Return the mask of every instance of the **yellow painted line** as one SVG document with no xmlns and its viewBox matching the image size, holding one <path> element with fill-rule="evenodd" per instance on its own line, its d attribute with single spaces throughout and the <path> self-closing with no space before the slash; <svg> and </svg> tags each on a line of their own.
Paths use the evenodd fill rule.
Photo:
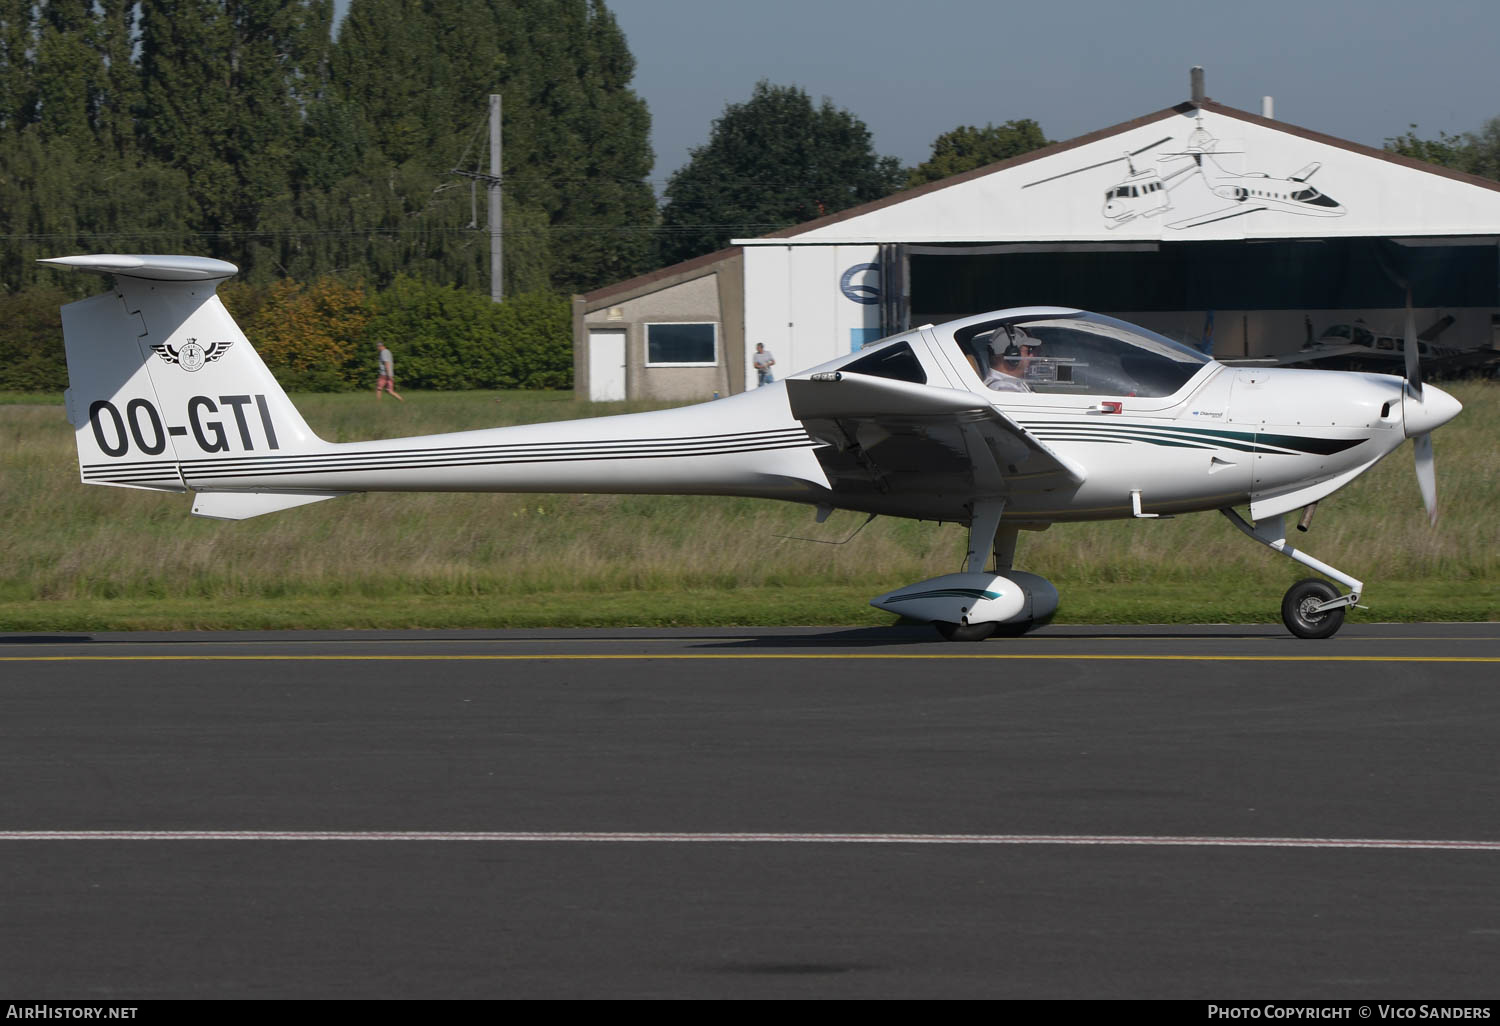
<svg viewBox="0 0 1500 1026">
<path fill-rule="evenodd" d="M 573 654 L 539 653 L 535 654 L 303 654 L 233 655 L 229 654 L 161 655 L 0 656 L 0 662 L 281 662 L 338 662 L 349 661 L 404 662 L 607 661 L 814 660 L 992 660 L 1015 661 L 1158 661 L 1359 663 L 1364 662 L 1456 663 L 1500 663 L 1500 656 L 1401 656 L 1355 655 L 1323 656 L 1273 655 L 1107 654 L 983 653 L 778 653 Z"/>
</svg>

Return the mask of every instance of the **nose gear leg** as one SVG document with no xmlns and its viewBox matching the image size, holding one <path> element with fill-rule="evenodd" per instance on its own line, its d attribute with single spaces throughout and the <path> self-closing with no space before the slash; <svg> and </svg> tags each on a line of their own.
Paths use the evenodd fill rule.
<svg viewBox="0 0 1500 1026">
<path fill-rule="evenodd" d="M 1243 533 L 1260 543 L 1348 587 L 1351 592 L 1342 596 L 1305 587 L 1310 581 L 1299 582 L 1289 590 L 1283 602 L 1283 619 L 1290 631 L 1300 637 L 1330 637 L 1342 623 L 1344 609 L 1357 605 L 1363 590 L 1363 582 L 1344 573 L 1299 550 L 1287 542 L 1284 517 L 1280 515 L 1262 520 L 1251 526 L 1233 508 L 1224 508 L 1219 511 Z"/>
</svg>

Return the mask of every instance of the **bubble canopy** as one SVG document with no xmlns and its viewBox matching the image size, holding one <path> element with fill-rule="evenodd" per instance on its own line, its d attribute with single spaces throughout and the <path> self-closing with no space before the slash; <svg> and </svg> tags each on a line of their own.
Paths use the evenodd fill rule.
<svg viewBox="0 0 1500 1026">
<path fill-rule="evenodd" d="M 1018 373 L 1030 392 L 1059 394 L 1164 397 L 1179 391 L 1211 358 L 1196 350 L 1144 328 L 1107 316 L 1079 311 L 1023 311 L 964 323 L 954 328 L 953 340 L 978 368 L 1005 366 L 1011 374 Z"/>
</svg>

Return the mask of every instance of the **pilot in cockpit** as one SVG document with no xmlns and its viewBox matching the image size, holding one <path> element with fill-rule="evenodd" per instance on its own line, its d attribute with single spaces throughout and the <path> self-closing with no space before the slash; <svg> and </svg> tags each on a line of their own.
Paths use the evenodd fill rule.
<svg viewBox="0 0 1500 1026">
<path fill-rule="evenodd" d="M 1006 328 L 1002 326 L 995 331 L 988 342 L 989 364 L 984 376 L 984 384 L 990 389 L 1000 391 L 1031 392 L 1031 388 L 1024 379 L 1028 365 L 1037 355 L 1039 342 L 1019 327 Z"/>
</svg>

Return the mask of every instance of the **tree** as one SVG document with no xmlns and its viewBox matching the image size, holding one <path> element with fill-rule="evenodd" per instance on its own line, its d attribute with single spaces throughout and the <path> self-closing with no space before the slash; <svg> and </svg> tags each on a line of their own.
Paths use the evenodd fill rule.
<svg viewBox="0 0 1500 1026">
<path fill-rule="evenodd" d="M 541 288 L 580 292 L 648 268 L 655 201 L 646 178 L 652 164 L 647 107 L 629 86 L 635 65 L 618 25 L 601 0 L 354 0 L 332 56 L 336 98 L 391 169 L 379 179 L 405 183 L 395 219 L 411 226 L 399 241 L 401 264 L 418 273 L 427 260 L 447 265 L 447 280 L 479 286 L 487 279 L 488 240 L 481 223 L 471 223 L 470 190 L 449 174 L 454 167 L 488 173 L 485 127 L 488 94 L 502 94 L 506 292 Z"/>
<path fill-rule="evenodd" d="M 100 91 L 103 66 L 100 56 L 91 44 L 94 33 L 94 15 L 87 0 L 50 0 L 41 7 L 38 36 L 33 60 L 35 94 L 34 116 L 47 140 L 68 139 L 77 143 L 92 142 L 91 118 Z"/>
<path fill-rule="evenodd" d="M 1500 117 L 1489 119 L 1478 132 L 1467 132 L 1457 135 L 1441 132 L 1436 140 L 1421 139 L 1417 134 L 1418 125 L 1412 124 L 1402 136 L 1385 139 L 1385 147 L 1387 151 L 1494 180 L 1500 180 Z"/>
<path fill-rule="evenodd" d="M 550 133 L 539 138 L 531 159 L 536 172 L 545 174 L 547 164 L 558 180 L 548 201 L 543 204 L 560 258 L 552 276 L 552 287 L 563 292 L 582 291 L 647 270 L 653 257 L 650 232 L 657 217 L 656 199 L 646 179 L 655 161 L 649 145 L 650 117 L 645 102 L 629 88 L 636 64 L 624 36 L 601 0 L 571 6 L 549 32 L 548 47 L 533 46 L 532 51 L 551 63 L 549 52 L 569 61 L 567 74 L 548 92 L 564 88 L 571 94 L 569 108 L 562 116 L 544 119 Z M 531 107 L 537 107 L 539 80 L 533 77 Z"/>
<path fill-rule="evenodd" d="M 138 0 L 53 0 L 32 4 L 17 0 L 0 0 L 0 234 L 9 240 L 0 252 L 0 289 L 16 289 L 40 281 L 74 294 L 88 290 L 85 280 L 36 266 L 35 259 L 64 252 L 156 250 L 198 252 L 205 248 L 191 227 L 199 212 L 188 195 L 191 183 L 185 174 L 142 157 L 136 144 L 135 108 L 139 100 L 139 69 L 132 58 Z"/>
<path fill-rule="evenodd" d="M 285 388 L 328 392 L 363 386 L 359 372 L 370 363 L 363 337 L 371 315 L 363 288 L 325 277 L 306 285 L 285 278 L 270 285 L 243 327 L 265 363 L 274 371 Z"/>
<path fill-rule="evenodd" d="M 445 96 L 435 79 L 441 67 L 435 34 L 430 29 L 428 12 L 421 0 L 352 0 L 331 57 L 334 82 L 339 83 L 337 94 L 364 120 L 375 147 L 396 165 L 419 155 L 453 130 L 451 115 L 443 103 Z M 480 5 L 448 5 L 456 8 L 449 13 L 466 23 Z"/>
<path fill-rule="evenodd" d="M 1403 135 L 1385 140 L 1386 151 L 1426 162 L 1457 169 L 1467 162 L 1467 145 L 1463 136 L 1440 132 L 1437 140 L 1428 140 L 1417 137 L 1417 124 L 1411 124 Z"/>
<path fill-rule="evenodd" d="M 648 269 L 657 210 L 650 184 L 649 114 L 630 86 L 635 62 L 604 0 L 355 0 L 336 45 L 328 34 L 335 0 L 0 0 L 0 238 L 0 292 L 58 279 L 55 270 L 35 265 L 36 257 L 71 251 L 170 251 L 206 253 L 239 263 L 242 279 L 259 285 L 283 276 L 306 282 L 331 274 L 381 287 L 403 273 L 487 292 L 489 240 L 482 217 L 471 214 L 469 183 L 450 174 L 457 165 L 487 173 L 487 95 L 504 94 L 506 293 L 583 291 Z M 86 288 L 75 275 L 60 284 L 70 294 Z"/>
<path fill-rule="evenodd" d="M 498 386 L 502 388 L 547 389 L 568 389 L 572 387 L 574 365 L 572 343 L 571 303 L 565 296 L 539 293 L 523 293 L 511 297 L 497 307 L 497 323 L 501 339 Z"/>
<path fill-rule="evenodd" d="M 1031 119 L 1011 120 L 1000 126 L 988 124 L 982 129 L 971 126 L 960 126 L 937 137 L 933 144 L 930 159 L 907 172 L 907 187 L 913 187 L 1030 152 L 1050 144 L 1038 123 Z"/>
<path fill-rule="evenodd" d="M 395 354 L 399 379 L 414 389 L 552 389 L 572 387 L 571 303 L 566 297 L 553 294 L 517 294 L 496 305 L 486 295 L 402 276 L 372 301 L 374 315 L 363 336 L 368 349 L 384 342 Z"/>
<path fill-rule="evenodd" d="M 135 44 L 135 21 L 138 11 L 138 0 L 99 0 L 99 49 L 105 65 L 101 81 L 102 90 L 95 114 L 95 130 L 98 141 L 105 151 L 127 156 L 137 151 L 135 113 L 141 102 L 141 86 L 139 69 L 133 59 Z"/>
<path fill-rule="evenodd" d="M 0 365 L 0 390 L 42 392 L 64 390 L 68 383 L 61 333 L 58 329 L 58 307 L 72 298 L 54 285 L 12 294 L 0 293 L 0 315 L 6 358 Z"/>
<path fill-rule="evenodd" d="M 300 133 L 305 89 L 315 88 L 327 43 L 332 0 L 142 0 L 141 11 L 140 70 L 142 99 L 138 117 L 147 151 L 158 160 L 187 173 L 204 231 L 220 235 L 257 229 L 262 205 L 286 190 Z"/>
<path fill-rule="evenodd" d="M 708 143 L 692 150 L 689 162 L 672 175 L 665 193 L 667 201 L 662 211 L 661 260 L 671 263 L 719 249 L 736 236 L 757 235 L 881 198 L 902 186 L 903 173 L 896 158 L 876 155 L 867 126 L 847 110 L 837 109 L 827 97 L 816 108 L 807 93 L 798 87 L 774 86 L 762 79 L 744 104 L 728 104 L 723 115 L 714 122 Z"/>
<path fill-rule="evenodd" d="M 31 0 L 0 0 L 0 132 L 13 133 L 26 123 L 29 115 L 28 104 L 32 73 L 29 52 L 35 24 L 36 9 Z"/>
</svg>

